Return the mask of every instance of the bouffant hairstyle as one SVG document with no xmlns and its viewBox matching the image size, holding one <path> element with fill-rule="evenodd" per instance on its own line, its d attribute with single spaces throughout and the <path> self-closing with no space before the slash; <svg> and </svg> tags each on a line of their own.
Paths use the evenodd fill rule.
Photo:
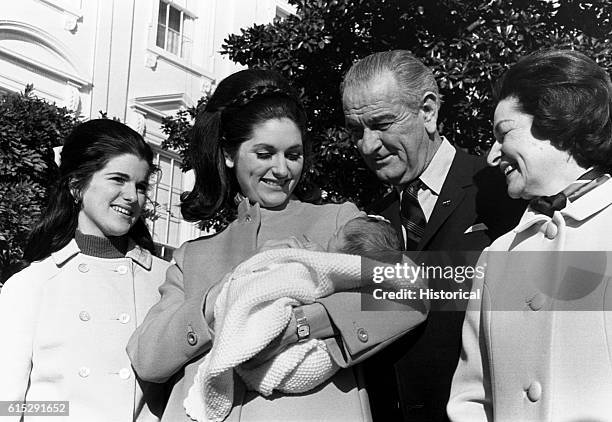
<svg viewBox="0 0 612 422">
<path fill-rule="evenodd" d="M 533 53 L 523 58 L 502 75 L 494 87 L 494 97 L 497 102 L 509 98 L 515 98 L 518 102 L 522 112 L 533 116 L 533 133 L 536 138 L 549 140 L 559 150 L 566 151 L 583 167 L 599 166 L 608 169 L 612 166 L 612 124 L 611 119 L 612 85 L 608 73 L 595 62 L 580 52 L 569 50 L 548 49 Z"/>
<path fill-rule="evenodd" d="M 194 170 L 195 176 L 194 188 L 181 196 L 181 209 L 183 217 L 188 221 L 200 221 L 212 219 L 221 211 L 236 212 L 235 196 L 241 191 L 233 172 L 225 166 L 224 151 L 234 157 L 242 143 L 251 138 L 255 127 L 271 119 L 287 118 L 294 122 L 301 132 L 304 149 L 304 169 L 302 174 L 306 173 L 310 160 L 310 147 L 306 133 L 306 114 L 296 92 L 280 74 L 269 70 L 248 69 L 233 74 L 222 80 L 205 106 L 197 113 L 191 135 L 189 153 L 189 160 Z"/>
</svg>

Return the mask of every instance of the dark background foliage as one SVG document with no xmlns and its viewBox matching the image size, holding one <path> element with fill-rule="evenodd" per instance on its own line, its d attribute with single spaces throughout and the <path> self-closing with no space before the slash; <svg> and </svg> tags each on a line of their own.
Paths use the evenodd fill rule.
<svg viewBox="0 0 612 422">
<path fill-rule="evenodd" d="M 0 96 L 0 283 L 3 279 L 2 273 L 8 269 L 12 263 L 21 258 L 27 236 L 32 226 L 39 218 L 44 207 L 47 202 L 49 187 L 56 178 L 58 169 L 54 161 L 53 147 L 59 146 L 78 121 L 74 114 L 65 108 L 58 107 L 38 98 L 32 94 L 32 86 L 27 86 L 23 93 Z"/>
<path fill-rule="evenodd" d="M 610 44 L 612 7 L 610 1 L 476 0 L 290 0 L 297 8 L 297 15 L 266 25 L 255 25 L 227 38 L 221 52 L 244 66 L 277 69 L 300 89 L 310 117 L 310 133 L 315 145 L 314 165 L 307 177 L 322 189 L 326 201 L 350 199 L 363 206 L 386 190 L 365 167 L 342 127 L 343 119 L 338 88 L 343 75 L 354 61 L 373 52 L 394 49 L 408 49 L 434 70 L 444 100 L 439 119 L 440 130 L 453 144 L 475 154 L 483 154 L 492 141 L 491 120 L 494 106 L 491 99 L 492 82 L 521 56 L 546 47 L 576 48 L 595 59 L 603 68 L 611 69 L 612 63 Z M 194 108 L 164 121 L 169 146 L 184 151 Z M 220 222 L 214 221 L 204 225 L 218 227 Z"/>
</svg>

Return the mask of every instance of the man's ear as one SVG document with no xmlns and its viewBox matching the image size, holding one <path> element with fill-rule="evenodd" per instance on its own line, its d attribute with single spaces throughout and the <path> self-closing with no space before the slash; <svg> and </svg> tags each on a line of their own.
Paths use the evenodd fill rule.
<svg viewBox="0 0 612 422">
<path fill-rule="evenodd" d="M 231 154 L 230 154 L 225 150 L 223 150 L 224 160 L 225 158 L 225 163 L 228 168 L 233 168 L 235 164 L 234 159 Z"/>
<path fill-rule="evenodd" d="M 422 105 L 422 109 L 425 129 L 429 135 L 433 135 L 437 130 L 438 108 L 439 110 L 438 96 L 434 92 L 428 91 L 423 96 Z"/>
</svg>

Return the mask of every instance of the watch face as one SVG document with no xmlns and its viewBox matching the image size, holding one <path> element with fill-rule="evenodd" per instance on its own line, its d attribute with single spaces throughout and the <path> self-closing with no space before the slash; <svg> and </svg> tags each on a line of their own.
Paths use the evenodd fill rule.
<svg viewBox="0 0 612 422">
<path fill-rule="evenodd" d="M 300 339 L 308 337 L 310 333 L 310 330 L 308 325 L 303 325 L 298 327 L 297 332 L 298 336 Z"/>
</svg>

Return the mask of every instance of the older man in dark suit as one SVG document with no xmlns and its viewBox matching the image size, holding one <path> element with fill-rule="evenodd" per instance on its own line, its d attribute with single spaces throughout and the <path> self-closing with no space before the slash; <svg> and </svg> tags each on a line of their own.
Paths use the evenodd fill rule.
<svg viewBox="0 0 612 422">
<path fill-rule="evenodd" d="M 408 251 L 481 251 L 495 238 L 513 228 L 518 221 L 525 206 L 521 201 L 512 201 L 507 197 L 503 175 L 488 166 L 483 158 L 469 155 L 453 146 L 437 132 L 437 124 L 440 96 L 436 82 L 431 71 L 407 51 L 398 50 L 373 54 L 354 64 L 345 76 L 342 87 L 342 97 L 346 126 L 365 161 L 381 180 L 394 186 L 393 191 L 371 207 L 372 211 L 387 217 L 396 228 Z M 460 355 L 463 312 L 446 310 L 447 304 L 435 300 L 427 322 L 366 362 L 364 366 L 374 420 L 441 421 L 446 419 L 445 407 L 449 396 L 451 380 Z M 474 265 L 477 254 L 454 254 L 454 265 Z"/>
</svg>

